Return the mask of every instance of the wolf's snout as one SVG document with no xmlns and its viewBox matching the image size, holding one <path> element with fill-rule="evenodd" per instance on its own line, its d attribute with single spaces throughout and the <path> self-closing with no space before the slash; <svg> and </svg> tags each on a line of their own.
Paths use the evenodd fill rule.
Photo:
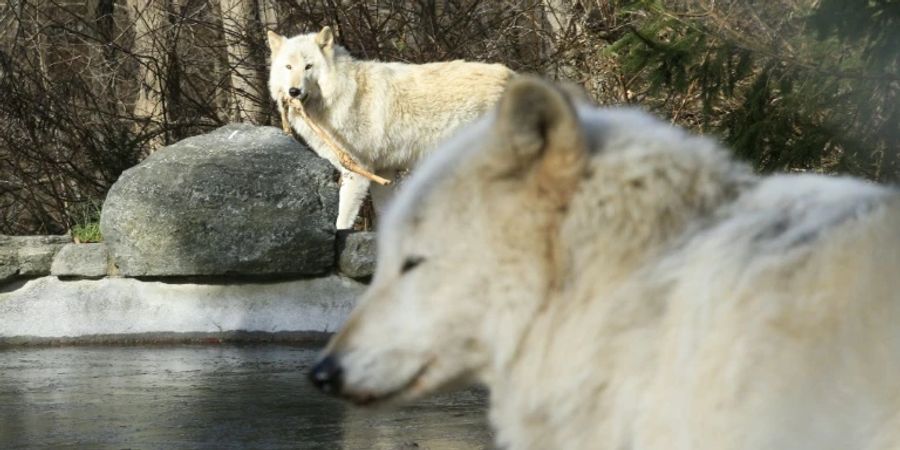
<svg viewBox="0 0 900 450">
<path fill-rule="evenodd" d="M 302 90 L 298 88 L 294 87 L 290 87 L 288 91 L 289 95 L 293 98 L 296 98 L 302 95 Z"/>
<path fill-rule="evenodd" d="M 311 370 L 308 375 L 311 382 L 320 390 L 325 393 L 332 394 L 336 394 L 340 392 L 343 382 L 343 371 L 336 357 L 332 355 L 328 355 L 317 363 Z"/>
</svg>

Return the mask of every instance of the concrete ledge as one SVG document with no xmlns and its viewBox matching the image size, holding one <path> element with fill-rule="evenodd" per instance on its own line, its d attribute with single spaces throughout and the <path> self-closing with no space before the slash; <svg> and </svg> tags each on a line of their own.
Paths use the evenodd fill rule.
<svg viewBox="0 0 900 450">
<path fill-rule="evenodd" d="M 214 284 L 169 283 L 122 278 L 108 278 L 97 280 L 62 281 L 54 277 L 45 277 L 27 281 L 20 289 L 0 294 L 0 342 L 26 344 L 33 341 L 64 342 L 99 336 L 98 341 L 112 343 L 117 341 L 109 336 L 121 336 L 121 340 L 128 341 L 128 336 L 142 336 L 143 341 L 153 341 L 152 336 L 166 337 L 176 333 L 194 334 L 194 339 L 206 336 L 241 336 L 231 332 L 292 333 L 327 333 L 335 331 L 346 318 L 364 288 L 361 283 L 337 275 L 315 279 L 245 284 L 240 283 Z"/>
</svg>

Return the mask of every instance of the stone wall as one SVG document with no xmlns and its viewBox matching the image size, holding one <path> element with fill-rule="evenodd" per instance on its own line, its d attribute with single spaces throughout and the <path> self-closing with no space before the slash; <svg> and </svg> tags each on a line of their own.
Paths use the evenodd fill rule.
<svg viewBox="0 0 900 450">
<path fill-rule="evenodd" d="M 216 282 L 226 280 L 249 282 L 261 282 L 284 279 L 302 279 L 336 275 L 364 282 L 373 274 L 375 262 L 375 233 L 362 231 L 343 231 L 332 236 L 331 247 L 316 255 L 317 265 L 313 265 L 306 261 L 298 261 L 297 267 L 315 267 L 315 272 L 306 275 L 293 269 L 251 270 L 244 271 L 227 268 L 228 260 L 223 258 L 223 269 L 216 273 L 199 273 L 189 270 L 180 272 L 171 268 L 162 275 L 160 271 L 135 273 L 120 269 L 115 246 L 111 249 L 105 242 L 95 243 L 74 243 L 69 236 L 0 236 L 0 294 L 14 290 L 24 282 L 38 277 L 51 276 L 64 280 L 88 280 L 113 277 L 174 282 L 203 281 Z"/>
<path fill-rule="evenodd" d="M 220 340 L 303 339 L 334 331 L 346 317 L 374 269 L 375 251 L 372 232 L 338 233 L 334 230 L 338 186 L 333 168 L 301 144 L 272 127 L 230 125 L 205 135 L 190 138 L 161 150 L 122 174 L 107 196 L 101 217 L 102 243 L 76 244 L 67 236 L 0 236 L 0 345 L 53 343 Z"/>
</svg>

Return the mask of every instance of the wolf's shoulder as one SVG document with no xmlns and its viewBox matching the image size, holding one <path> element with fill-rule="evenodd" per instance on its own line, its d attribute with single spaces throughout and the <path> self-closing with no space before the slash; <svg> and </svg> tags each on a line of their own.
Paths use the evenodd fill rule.
<svg viewBox="0 0 900 450">
<path fill-rule="evenodd" d="M 839 237 L 852 240 L 855 230 L 862 230 L 886 214 L 900 217 L 900 192 L 896 188 L 852 178 L 809 174 L 785 174 L 759 178 L 758 183 L 721 208 L 693 238 L 693 252 L 716 253 L 742 259 L 745 265 L 753 260 L 773 258 L 783 261 L 788 254 L 806 254 Z M 896 237 L 900 241 L 900 228 Z"/>
</svg>

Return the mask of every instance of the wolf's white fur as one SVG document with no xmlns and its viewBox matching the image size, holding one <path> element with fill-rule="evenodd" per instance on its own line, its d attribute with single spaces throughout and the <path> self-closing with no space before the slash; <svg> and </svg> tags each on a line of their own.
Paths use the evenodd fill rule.
<svg viewBox="0 0 900 450">
<path fill-rule="evenodd" d="M 343 370 L 342 396 L 359 401 L 406 399 L 462 382 L 479 380 L 491 388 L 491 417 L 499 445 L 513 449 L 900 449 L 900 195 L 896 190 L 852 179 L 809 175 L 757 176 L 707 138 L 694 137 L 635 111 L 573 107 L 562 93 L 538 80 L 513 81 L 497 112 L 466 129 L 425 162 L 398 195 L 379 234 L 378 268 L 371 286 L 344 327 L 326 348 Z"/>
<path fill-rule="evenodd" d="M 269 32 L 269 41 L 272 57 L 269 85 L 270 93 L 276 101 L 286 96 L 291 87 L 302 89 L 304 104 L 310 116 L 334 136 L 362 166 L 380 175 L 393 179 L 398 171 L 413 167 L 425 153 L 459 127 L 474 120 L 496 103 L 513 72 L 500 64 L 483 64 L 460 61 L 420 64 L 387 63 L 354 59 L 341 47 L 334 43 L 330 28 L 318 32 L 288 38 Z M 351 227 L 370 184 L 369 180 L 342 169 L 335 155 L 298 115 L 291 113 L 289 118 L 292 126 L 317 153 L 341 170 L 342 180 L 337 225 L 338 229 Z M 377 208 L 381 209 L 390 191 L 380 186 L 374 186 L 372 192 Z"/>
</svg>

